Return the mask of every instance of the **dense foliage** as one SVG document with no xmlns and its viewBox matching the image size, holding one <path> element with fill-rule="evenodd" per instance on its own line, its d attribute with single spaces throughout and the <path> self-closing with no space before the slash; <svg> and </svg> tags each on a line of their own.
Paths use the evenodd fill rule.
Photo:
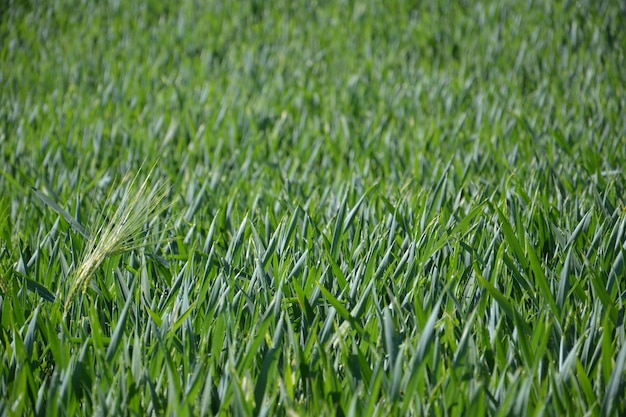
<svg viewBox="0 0 626 417">
<path fill-rule="evenodd" d="M 626 5 L 617 1 L 287 1 L 182 1 L 2 0 L 0 12 L 0 415 L 39 415 L 425 415 L 624 415 L 626 344 L 624 328 L 626 228 Z"/>
</svg>

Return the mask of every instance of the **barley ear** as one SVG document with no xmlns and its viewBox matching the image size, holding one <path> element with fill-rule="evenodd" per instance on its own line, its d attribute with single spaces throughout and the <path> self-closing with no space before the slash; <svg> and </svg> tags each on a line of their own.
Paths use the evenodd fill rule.
<svg viewBox="0 0 626 417">
<path fill-rule="evenodd" d="M 65 304 L 65 314 L 67 314 L 79 291 L 86 291 L 94 275 L 104 261 L 110 256 L 126 252 L 141 246 L 142 239 L 145 235 L 143 230 L 149 223 L 150 218 L 162 212 L 166 208 L 161 203 L 167 194 L 168 188 L 165 184 L 158 184 L 153 187 L 149 187 L 149 181 L 153 171 L 152 169 L 136 191 L 134 186 L 138 176 L 132 179 L 124 191 L 121 200 L 110 219 L 106 220 L 103 216 L 94 229 L 97 233 L 92 233 L 89 237 L 83 257 L 71 277 L 71 286 Z"/>
</svg>

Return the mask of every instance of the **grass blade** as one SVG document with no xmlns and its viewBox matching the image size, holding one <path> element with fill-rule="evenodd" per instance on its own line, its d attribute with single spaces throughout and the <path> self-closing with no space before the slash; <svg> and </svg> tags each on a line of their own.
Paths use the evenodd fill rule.
<svg viewBox="0 0 626 417">
<path fill-rule="evenodd" d="M 111 363 L 113 360 L 120 344 L 126 327 L 126 322 L 128 314 L 130 308 L 133 303 L 134 299 L 132 295 L 134 292 L 135 283 L 132 284 L 131 291 L 131 295 L 127 299 L 123 309 L 119 317 L 117 322 L 116 327 L 112 336 L 111 341 L 106 351 L 106 355 L 105 357 L 107 362 Z"/>
</svg>

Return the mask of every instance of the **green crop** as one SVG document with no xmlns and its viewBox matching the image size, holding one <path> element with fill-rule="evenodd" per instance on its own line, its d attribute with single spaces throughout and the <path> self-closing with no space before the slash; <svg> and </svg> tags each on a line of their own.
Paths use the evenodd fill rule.
<svg viewBox="0 0 626 417">
<path fill-rule="evenodd" d="M 283 1 L 3 1 L 0 12 L 0 415 L 75 415 L 428 416 L 626 415 L 626 338 L 624 327 L 626 292 L 626 8 L 619 1 Z"/>
</svg>

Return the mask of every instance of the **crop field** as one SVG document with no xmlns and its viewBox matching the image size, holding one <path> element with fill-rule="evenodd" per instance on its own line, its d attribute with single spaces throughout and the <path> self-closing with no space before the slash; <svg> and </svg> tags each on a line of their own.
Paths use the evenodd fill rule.
<svg viewBox="0 0 626 417">
<path fill-rule="evenodd" d="M 622 1 L 466 1 L 352 0 L 316 1 L 0 0 L 0 416 L 565 416 L 626 416 L 626 4 Z"/>
</svg>

